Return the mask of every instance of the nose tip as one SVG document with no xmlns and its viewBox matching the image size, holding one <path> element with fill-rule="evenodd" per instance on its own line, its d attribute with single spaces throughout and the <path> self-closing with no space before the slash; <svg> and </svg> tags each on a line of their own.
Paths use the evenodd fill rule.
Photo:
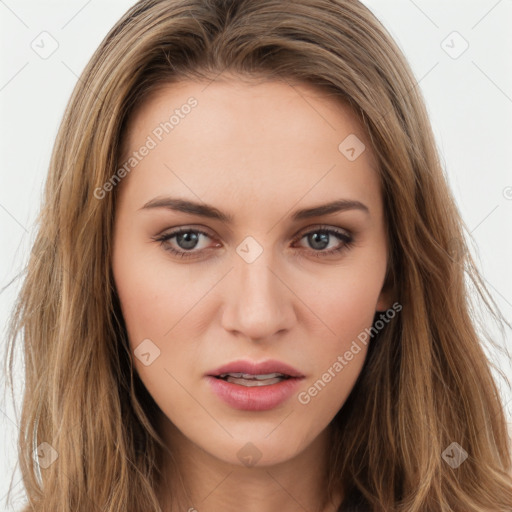
<svg viewBox="0 0 512 512">
<path fill-rule="evenodd" d="M 226 330 L 239 332 L 253 340 L 263 340 L 291 328 L 295 318 L 291 295 L 262 255 L 249 264 L 244 259 L 230 278 L 230 289 L 224 305 L 222 323 Z M 255 251 L 248 241 L 248 252 Z"/>
</svg>

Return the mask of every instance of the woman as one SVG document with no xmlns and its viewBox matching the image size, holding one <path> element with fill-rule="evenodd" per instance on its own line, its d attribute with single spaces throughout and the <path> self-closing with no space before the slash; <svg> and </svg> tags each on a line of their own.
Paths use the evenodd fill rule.
<svg viewBox="0 0 512 512">
<path fill-rule="evenodd" d="M 29 501 L 24 511 L 264 510 L 367 511 L 504 511 L 512 508 L 510 444 L 497 388 L 483 350 L 464 279 L 466 271 L 492 313 L 504 323 L 466 247 L 463 224 L 444 177 L 423 102 L 407 62 L 383 26 L 357 1 L 302 0 L 298 1 L 144 0 L 132 7 L 107 35 L 81 76 L 66 111 L 52 157 L 39 230 L 12 326 L 12 339 L 23 333 L 26 362 L 26 389 L 21 421 L 20 464 Z"/>
</svg>

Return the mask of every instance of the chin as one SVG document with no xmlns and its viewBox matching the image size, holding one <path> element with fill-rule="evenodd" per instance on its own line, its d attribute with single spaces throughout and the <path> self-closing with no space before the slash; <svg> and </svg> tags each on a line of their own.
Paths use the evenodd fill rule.
<svg viewBox="0 0 512 512">
<path fill-rule="evenodd" d="M 231 465 L 249 468 L 256 467 L 268 467 L 284 463 L 292 459 L 300 453 L 306 446 L 301 443 L 292 443 L 288 436 L 288 443 L 285 443 L 284 439 L 265 437 L 260 434 L 258 437 L 245 436 L 242 438 L 231 438 L 222 442 L 207 446 L 201 448 L 214 457 L 226 463 Z"/>
</svg>

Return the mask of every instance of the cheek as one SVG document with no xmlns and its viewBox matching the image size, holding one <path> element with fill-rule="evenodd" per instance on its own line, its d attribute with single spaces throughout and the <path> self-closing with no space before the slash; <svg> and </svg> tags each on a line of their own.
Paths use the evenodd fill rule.
<svg viewBox="0 0 512 512">
<path fill-rule="evenodd" d="M 316 318 L 316 322 L 322 330 L 324 347 L 328 347 L 332 350 L 342 349 L 372 324 L 378 299 L 381 289 L 384 270 L 361 266 L 360 268 L 348 265 L 331 272 L 328 277 L 316 279 L 317 286 L 311 290 L 311 281 L 303 281 L 300 287 L 294 288 L 314 315 L 309 315 L 311 319 Z"/>
<path fill-rule="evenodd" d="M 122 245 L 128 246 L 130 242 L 120 244 L 113 257 L 113 272 L 124 318 L 130 338 L 135 342 L 140 339 L 151 338 L 162 340 L 174 326 L 181 327 L 180 321 L 204 293 L 204 288 L 199 282 L 178 267 L 174 271 L 172 266 L 162 257 L 157 259 L 142 251 L 123 250 Z"/>
<path fill-rule="evenodd" d="M 183 379 L 180 373 L 183 367 L 190 366 L 187 362 L 194 361 L 190 351 L 194 349 L 194 344 L 187 341 L 191 338 L 186 334 L 191 328 L 189 310 L 193 307 L 192 300 L 205 294 L 202 288 L 178 271 L 170 273 L 170 267 L 161 261 L 155 261 L 141 250 L 123 250 L 124 241 L 120 242 L 113 254 L 113 272 L 135 368 L 143 383 L 160 407 L 164 407 L 170 396 L 174 404 L 181 410 L 190 407 L 189 398 L 172 376 L 176 376 L 181 383 Z M 170 343 L 176 339 L 184 340 L 182 343 Z"/>
<path fill-rule="evenodd" d="M 302 283 L 302 294 L 297 290 L 314 315 L 309 316 L 314 324 L 320 326 L 316 335 L 308 336 L 301 350 L 307 354 L 313 370 L 312 377 L 304 388 L 303 401 L 299 395 L 299 403 L 305 405 L 309 404 L 316 410 L 332 413 L 339 409 L 346 399 L 359 375 L 364 363 L 371 338 L 371 328 L 375 313 L 375 309 L 381 287 L 381 268 L 348 266 L 332 272 L 330 280 L 319 279 L 317 283 L 322 284 L 317 289 L 307 292 L 306 283 Z"/>
<path fill-rule="evenodd" d="M 311 376 L 300 390 L 296 398 L 298 411 L 302 412 L 309 429 L 313 430 L 316 423 L 327 425 L 342 407 L 353 388 L 363 367 L 371 338 L 369 334 L 375 312 L 375 306 L 379 290 L 375 283 L 371 284 L 369 279 L 365 285 L 356 279 L 352 283 L 341 276 L 337 279 L 329 281 L 329 285 L 325 286 L 322 294 L 311 296 L 308 304 L 322 321 L 322 332 L 318 331 L 317 336 L 309 337 L 302 349 L 308 356 L 312 370 Z"/>
</svg>

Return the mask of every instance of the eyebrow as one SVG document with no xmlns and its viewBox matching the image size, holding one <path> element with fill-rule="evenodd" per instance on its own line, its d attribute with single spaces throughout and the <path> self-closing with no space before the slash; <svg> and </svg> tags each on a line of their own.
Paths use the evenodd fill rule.
<svg viewBox="0 0 512 512">
<path fill-rule="evenodd" d="M 232 215 L 221 211 L 214 206 L 183 199 L 167 197 L 157 197 L 144 204 L 139 210 L 162 208 L 200 216 L 221 221 L 227 224 L 232 224 L 234 220 Z M 325 204 L 298 210 L 292 215 L 292 220 L 296 221 L 335 213 L 350 210 L 360 210 L 369 215 L 369 208 L 364 204 L 356 200 L 340 199 Z"/>
</svg>

